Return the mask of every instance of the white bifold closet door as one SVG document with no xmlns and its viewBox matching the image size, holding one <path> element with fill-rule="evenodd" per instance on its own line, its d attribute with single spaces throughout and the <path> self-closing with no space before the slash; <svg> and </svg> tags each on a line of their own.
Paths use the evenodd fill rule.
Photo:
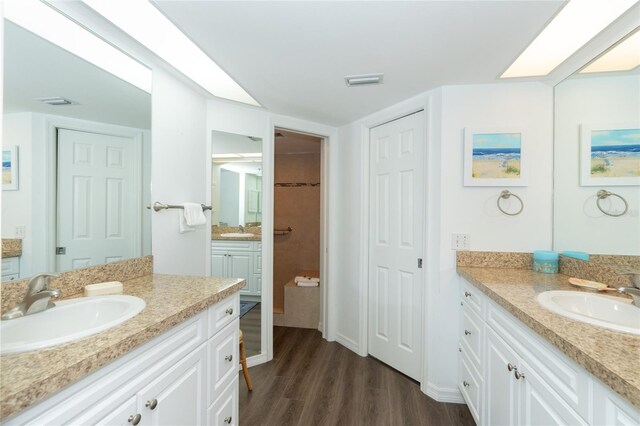
<svg viewBox="0 0 640 426">
<path fill-rule="evenodd" d="M 370 171 L 369 298 L 368 350 L 369 354 L 414 379 L 420 381 L 422 342 L 421 306 L 424 279 L 419 260 L 423 257 L 424 222 L 424 147 L 426 143 L 424 135 L 424 112 L 419 112 L 370 129 Z"/>
<path fill-rule="evenodd" d="M 140 241 L 141 223 L 137 203 L 140 198 L 141 183 L 139 179 L 140 158 L 132 138 L 114 136 L 63 129 L 58 129 L 57 165 L 57 246 L 64 252 L 56 255 L 57 271 L 63 271 L 122 260 L 140 255 L 141 249 L 135 241 Z"/>
</svg>

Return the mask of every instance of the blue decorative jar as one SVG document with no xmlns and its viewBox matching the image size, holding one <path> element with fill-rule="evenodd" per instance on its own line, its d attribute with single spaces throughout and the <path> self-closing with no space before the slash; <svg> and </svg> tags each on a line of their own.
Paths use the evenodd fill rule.
<svg viewBox="0 0 640 426">
<path fill-rule="evenodd" d="M 550 251 L 538 250 L 533 252 L 533 270 L 536 272 L 547 273 L 549 274 L 558 273 L 558 266 L 559 254 L 554 251 Z"/>
</svg>

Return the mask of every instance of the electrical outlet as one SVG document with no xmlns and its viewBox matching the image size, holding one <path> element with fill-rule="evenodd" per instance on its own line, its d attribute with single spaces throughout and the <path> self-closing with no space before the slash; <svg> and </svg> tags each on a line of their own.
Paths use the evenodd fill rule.
<svg viewBox="0 0 640 426">
<path fill-rule="evenodd" d="M 459 234 L 456 233 L 452 234 L 452 250 L 469 250 L 470 248 L 470 235 L 468 234 Z"/>
<path fill-rule="evenodd" d="M 15 228 L 15 238 L 22 239 L 24 239 L 26 234 L 26 226 L 24 225 L 17 225 Z"/>
</svg>

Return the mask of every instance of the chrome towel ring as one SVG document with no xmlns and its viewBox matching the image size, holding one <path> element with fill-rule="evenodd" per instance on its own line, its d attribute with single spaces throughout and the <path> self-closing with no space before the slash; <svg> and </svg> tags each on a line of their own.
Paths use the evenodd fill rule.
<svg viewBox="0 0 640 426">
<path fill-rule="evenodd" d="M 625 198 L 618 194 L 614 193 L 602 189 L 597 192 L 597 198 L 596 203 L 599 210 L 606 215 L 614 217 L 618 217 L 622 216 L 626 214 L 628 210 L 628 204 Z M 624 204 L 624 210 L 620 213 L 613 213 L 606 210 L 601 206 L 600 201 L 609 197 L 609 196 L 613 196 L 619 198 Z"/>
<path fill-rule="evenodd" d="M 524 207 L 524 204 L 521 198 L 515 194 L 510 192 L 509 190 L 503 190 L 497 200 L 497 206 L 500 211 L 505 214 L 511 216 L 515 216 L 519 214 L 523 211 Z M 520 207 L 518 211 L 513 213 L 508 212 L 503 209 L 501 205 L 501 200 L 504 199 L 508 199 L 512 196 L 515 197 L 520 203 Z"/>
</svg>

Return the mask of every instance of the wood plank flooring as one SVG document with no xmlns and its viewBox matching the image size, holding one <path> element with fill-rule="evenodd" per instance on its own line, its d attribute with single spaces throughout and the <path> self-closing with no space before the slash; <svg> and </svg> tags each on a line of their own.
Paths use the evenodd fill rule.
<svg viewBox="0 0 640 426">
<path fill-rule="evenodd" d="M 263 425 L 417 425 L 475 425 L 474 421 L 466 405 L 460 404 L 439 403 L 422 393 L 417 383 L 373 358 L 359 356 L 337 343 L 325 341 L 317 330 L 282 327 L 274 327 L 274 358 L 271 362 L 250 368 L 254 389 L 251 393 L 247 389 L 243 378 L 240 374 L 240 424 L 244 426 Z"/>
</svg>

